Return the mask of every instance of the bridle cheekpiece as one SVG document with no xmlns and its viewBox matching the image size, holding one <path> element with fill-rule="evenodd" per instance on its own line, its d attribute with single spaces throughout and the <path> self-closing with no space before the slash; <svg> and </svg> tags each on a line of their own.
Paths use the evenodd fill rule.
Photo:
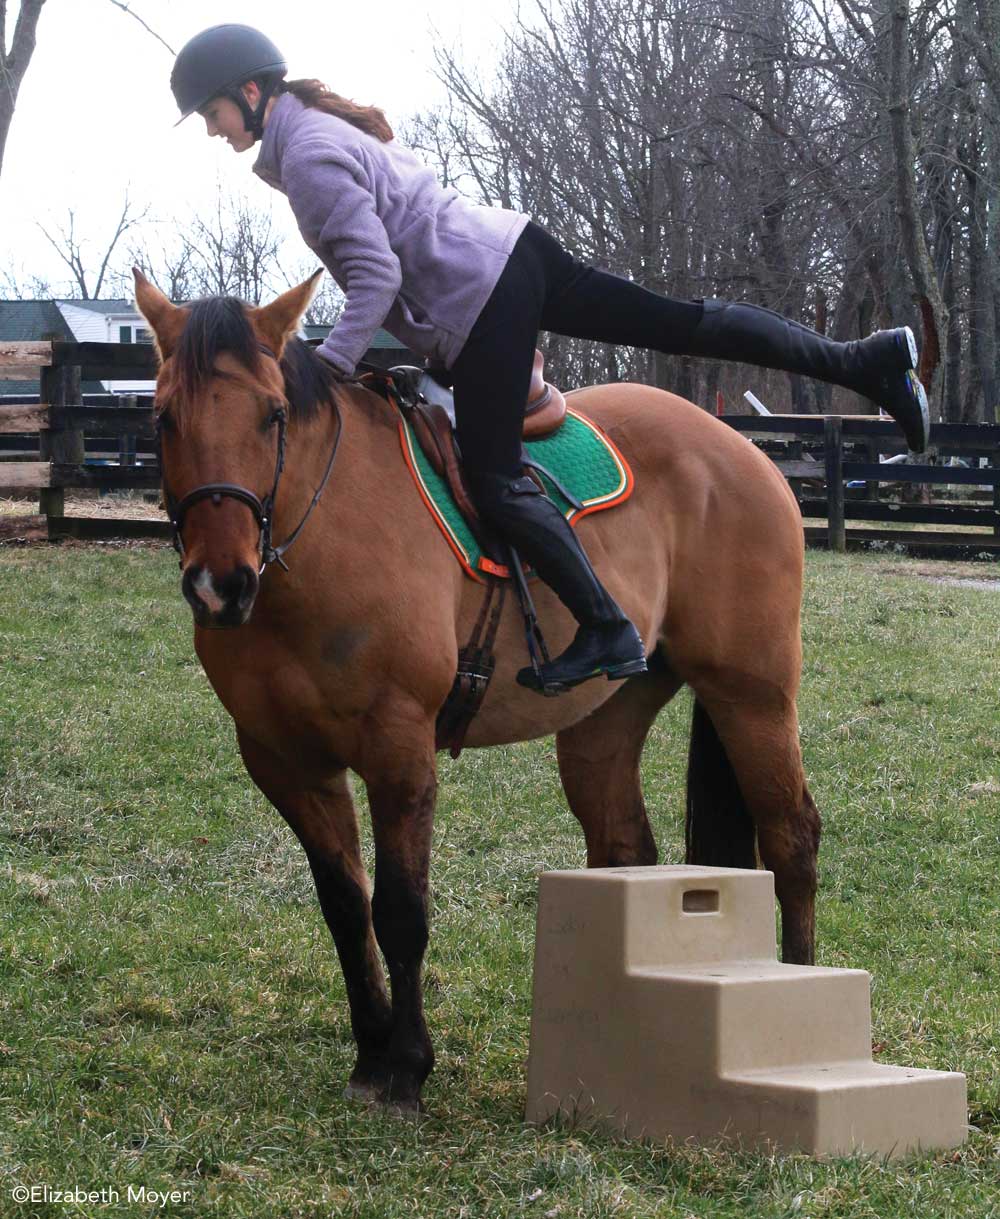
<svg viewBox="0 0 1000 1219">
<path fill-rule="evenodd" d="M 208 498 L 219 505 L 223 498 L 230 498 L 246 504 L 253 514 L 259 529 L 259 576 L 274 562 L 287 571 L 283 556 L 297 538 L 318 502 L 329 480 L 338 450 L 343 429 L 343 420 L 335 398 L 331 398 L 337 418 L 337 433 L 323 477 L 301 521 L 284 542 L 277 546 L 273 546 L 273 514 L 280 479 L 284 468 L 287 437 L 288 411 L 283 407 L 278 407 L 271 416 L 278 426 L 278 444 L 273 483 L 270 491 L 262 498 L 241 485 L 227 482 L 208 483 L 199 486 L 177 501 L 168 490 L 163 474 L 162 447 L 162 424 L 159 417 L 156 422 L 156 447 L 165 507 L 172 527 L 172 544 L 183 562 L 185 552 L 182 535 L 183 522 L 192 505 Z M 261 353 L 278 363 L 278 358 L 272 349 L 258 341 L 257 346 Z"/>
</svg>

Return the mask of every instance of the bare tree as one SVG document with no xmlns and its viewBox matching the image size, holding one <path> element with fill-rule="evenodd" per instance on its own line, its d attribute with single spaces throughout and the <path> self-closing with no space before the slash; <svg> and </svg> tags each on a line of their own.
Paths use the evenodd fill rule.
<svg viewBox="0 0 1000 1219">
<path fill-rule="evenodd" d="M 279 257 L 283 240 L 269 211 L 257 210 L 246 198 L 233 197 L 219 189 L 211 211 L 199 210 L 186 217 L 157 222 L 155 228 L 129 247 L 128 266 L 136 265 L 152 278 L 173 301 L 190 300 L 207 296 L 234 296 L 256 305 L 285 284 Z"/>
<path fill-rule="evenodd" d="M 27 272 L 22 266 L 19 270 L 9 264 L 0 270 L 0 298 L 11 300 L 42 300 L 51 299 L 54 295 L 50 282 L 33 272 Z"/>
<path fill-rule="evenodd" d="M 232 295 L 256 305 L 272 290 L 279 277 L 278 256 L 282 239 L 274 225 L 270 212 L 258 211 L 245 199 L 227 195 L 219 188 L 214 208 L 210 213 L 197 212 L 179 226 L 183 239 L 177 268 L 182 271 L 187 296 Z"/>
<path fill-rule="evenodd" d="M 154 242 L 147 236 L 141 241 L 130 245 L 122 270 L 137 267 L 154 282 L 174 302 L 190 300 L 200 295 L 194 284 L 193 252 L 187 239 L 176 240 L 175 230 L 171 230 L 171 236 L 165 242 L 161 238 Z M 130 296 L 134 288 L 134 279 L 129 271 L 123 287 L 123 295 Z"/>
<path fill-rule="evenodd" d="M 145 219 L 148 213 L 148 206 L 137 212 L 126 193 L 121 214 L 92 279 L 91 262 L 86 240 L 77 236 L 75 212 L 69 209 L 67 223 L 59 227 L 55 236 L 39 222 L 39 228 L 71 273 L 73 283 L 80 299 L 86 300 L 99 298 L 107 276 L 113 255 L 122 237 Z"/>
<path fill-rule="evenodd" d="M 929 251 L 917 193 L 915 176 L 917 160 L 911 115 L 911 15 L 908 0 L 890 0 L 889 75 L 889 118 L 896 184 L 897 213 L 900 226 L 901 244 L 924 320 L 924 348 L 921 373 L 929 389 L 939 365 L 941 338 L 948 331 L 948 313 Z"/>
<path fill-rule="evenodd" d="M 37 27 L 42 8 L 47 0 L 21 0 L 10 46 L 7 40 L 7 22 L 8 0 L 0 0 L 0 172 L 2 168 L 6 141 L 14 114 L 20 87 L 35 50 Z M 131 0 L 109 0 L 112 4 L 135 19 L 173 55 L 173 49 L 131 7 Z"/>
<path fill-rule="evenodd" d="M 182 301 L 217 295 L 236 296 L 254 305 L 311 275 L 316 269 L 315 259 L 302 260 L 297 246 L 291 260 L 284 255 L 282 237 L 269 210 L 257 209 L 248 198 L 234 195 L 218 187 L 213 207 L 192 211 L 189 215 L 147 224 L 129 248 L 125 267 L 138 266 L 173 300 Z M 320 324 L 332 323 L 339 314 L 344 297 L 330 279 L 316 298 L 306 320 Z M 132 276 L 127 274 L 124 292 L 131 292 Z"/>
<path fill-rule="evenodd" d="M 0 172 L 2 169 L 5 147 L 20 88 L 35 49 L 37 25 L 45 0 L 22 0 L 9 47 L 7 41 L 7 0 L 0 0 Z"/>
<path fill-rule="evenodd" d="M 332 327 L 336 322 L 342 313 L 346 302 L 344 294 L 331 275 L 325 275 L 302 320 L 306 325 L 325 326 Z M 316 259 L 298 257 L 291 260 L 279 262 L 278 269 L 282 289 L 292 287 L 305 281 L 317 270 Z"/>
<path fill-rule="evenodd" d="M 525 209 L 582 257 L 673 296 L 743 298 L 777 309 L 844 342 L 878 327 L 908 323 L 923 334 L 923 374 L 951 418 L 992 418 L 1000 383 L 1000 0 L 671 0 L 540 0 L 536 15 L 513 21 L 492 79 L 445 48 L 439 54 L 439 75 L 449 89 L 449 105 L 413 121 L 408 134 L 450 182 L 483 202 Z M 721 388 L 729 404 L 748 383 L 780 409 L 790 397 L 795 409 L 873 409 L 854 395 L 765 373 L 550 339 L 547 350 L 570 379 L 628 375 L 669 385 L 710 406 Z"/>
</svg>

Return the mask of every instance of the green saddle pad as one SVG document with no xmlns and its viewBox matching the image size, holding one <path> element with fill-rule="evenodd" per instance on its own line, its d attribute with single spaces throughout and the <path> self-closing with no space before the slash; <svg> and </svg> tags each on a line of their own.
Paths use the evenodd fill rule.
<svg viewBox="0 0 1000 1219">
<path fill-rule="evenodd" d="M 526 447 L 531 457 L 583 503 L 583 509 L 576 509 L 543 474 L 549 495 L 572 524 L 587 514 L 612 507 L 625 501 L 633 491 L 634 479 L 627 461 L 599 426 L 570 408 L 561 427 L 551 436 L 527 442 Z M 484 555 L 456 505 L 444 479 L 437 475 L 424 454 L 408 422 L 400 415 L 400 437 L 405 459 L 429 510 L 467 574 L 477 580 L 482 580 L 482 572 L 508 576 L 507 568 L 499 568 Z"/>
</svg>

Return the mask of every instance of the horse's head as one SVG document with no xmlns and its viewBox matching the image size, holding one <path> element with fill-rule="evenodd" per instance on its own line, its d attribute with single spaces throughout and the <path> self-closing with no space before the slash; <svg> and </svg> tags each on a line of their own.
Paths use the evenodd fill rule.
<svg viewBox="0 0 1000 1219">
<path fill-rule="evenodd" d="M 182 587 L 199 626 L 213 628 L 241 626 L 250 618 L 265 563 L 274 556 L 271 532 L 289 420 L 316 408 L 320 397 L 329 397 L 330 378 L 324 379 L 319 360 L 293 334 L 317 287 L 321 272 L 259 309 L 227 297 L 210 298 L 183 306 L 175 306 L 136 269 L 136 303 L 154 333 L 160 358 L 155 404 L 164 498 L 175 529 L 175 543 L 181 555 Z M 303 397 L 286 388 L 286 373 L 292 381 L 305 367 L 319 391 Z"/>
</svg>

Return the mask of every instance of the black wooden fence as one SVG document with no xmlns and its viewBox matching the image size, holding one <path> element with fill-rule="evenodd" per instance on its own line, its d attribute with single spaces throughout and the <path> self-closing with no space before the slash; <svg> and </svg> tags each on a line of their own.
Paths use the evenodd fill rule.
<svg viewBox="0 0 1000 1219">
<path fill-rule="evenodd" d="M 906 451 L 897 427 L 889 421 L 863 416 L 795 416 L 725 416 L 724 421 L 766 450 L 794 489 L 803 514 L 807 541 L 842 551 L 848 543 L 899 543 L 911 547 L 1000 554 L 1000 425 L 934 425 L 931 452 L 917 464 L 889 464 Z M 153 455 L 152 396 L 81 396 L 81 379 L 153 380 L 155 356 L 149 345 L 42 342 L 0 344 L 0 380 L 40 380 L 40 394 L 0 400 L 0 436 L 37 437 L 37 455 L 0 461 L 0 492 L 38 492 L 40 513 L 48 538 L 168 537 L 168 522 L 65 516 L 65 489 L 151 490 L 159 487 L 159 472 Z M 112 464 L 87 462 L 87 445 L 115 440 L 120 459 Z M 848 521 L 876 527 L 847 528 Z"/>
<path fill-rule="evenodd" d="M 899 543 L 912 549 L 953 550 L 1000 553 L 1000 425 L 933 424 L 930 453 L 902 464 L 891 463 L 907 452 L 898 428 L 891 421 L 867 416 L 795 416 L 726 416 L 724 421 L 765 448 L 795 490 L 805 520 L 806 540 L 843 551 L 846 544 Z M 847 521 L 872 523 L 883 527 L 847 529 Z M 824 526 L 808 525 L 812 518 L 825 518 Z"/>
<path fill-rule="evenodd" d="M 167 521 L 72 517 L 64 515 L 66 489 L 151 490 L 159 488 L 159 473 L 153 454 L 152 395 L 81 395 L 81 380 L 154 380 L 156 354 L 148 344 L 40 342 L 0 344 L 0 380 L 39 381 L 39 393 L 22 398 L 6 396 L 0 405 L 0 436 L 38 437 L 36 458 L 10 454 L 16 459 L 0 461 L 0 493 L 38 492 L 39 510 L 49 538 L 169 537 Z M 122 457 L 115 464 L 88 463 L 86 441 L 113 438 Z"/>
</svg>

